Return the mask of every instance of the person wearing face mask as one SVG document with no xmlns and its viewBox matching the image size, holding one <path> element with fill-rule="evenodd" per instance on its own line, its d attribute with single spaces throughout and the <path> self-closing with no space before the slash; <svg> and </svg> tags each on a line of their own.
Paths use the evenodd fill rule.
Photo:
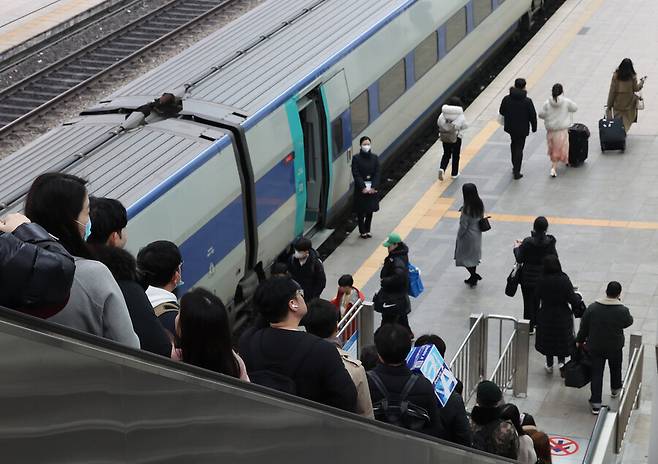
<svg viewBox="0 0 658 464">
<path fill-rule="evenodd" d="M 50 234 L 58 238 L 60 242 L 75 259 L 75 272 L 68 302 L 62 310 L 46 320 L 119 342 L 132 348 L 140 348 L 140 342 L 134 330 L 124 298 L 116 281 L 106 266 L 97 261 L 85 241 L 91 230 L 89 215 L 89 199 L 85 185 L 86 181 L 78 177 L 62 173 L 55 172 L 43 174 L 37 177 L 31 186 L 25 202 L 25 214 L 31 221 L 40 225 Z"/>
<path fill-rule="evenodd" d="M 380 169 L 378 157 L 371 150 L 371 141 L 369 137 L 365 136 L 360 138 L 360 152 L 353 157 L 351 170 L 354 180 L 354 210 L 357 216 L 359 232 L 361 238 L 368 238 L 372 237 L 370 232 L 373 213 L 379 211 L 379 199 L 378 190 L 380 183 Z"/>
<path fill-rule="evenodd" d="M 293 242 L 294 253 L 289 259 L 288 268 L 290 275 L 303 289 L 307 300 L 310 301 L 315 298 L 319 298 L 326 285 L 326 278 L 322 262 L 319 258 L 317 251 L 312 248 L 312 242 L 308 238 L 300 237 Z"/>
<path fill-rule="evenodd" d="M 180 309 L 177 296 L 174 292 L 177 288 L 183 285 L 182 274 L 182 256 L 177 246 L 172 242 L 163 240 L 150 243 L 139 251 L 137 257 L 137 267 L 147 285 L 146 294 L 156 315 L 172 340 L 176 332 L 175 321 Z"/>
</svg>

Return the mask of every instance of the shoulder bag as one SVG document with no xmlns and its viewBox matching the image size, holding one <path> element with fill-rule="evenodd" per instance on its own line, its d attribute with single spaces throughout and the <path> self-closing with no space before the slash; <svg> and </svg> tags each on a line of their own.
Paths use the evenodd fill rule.
<svg viewBox="0 0 658 464">
<path fill-rule="evenodd" d="M 481 232 L 485 232 L 491 230 L 491 225 L 489 219 L 492 216 L 486 216 L 482 218 L 478 221 L 478 225 Z"/>
</svg>

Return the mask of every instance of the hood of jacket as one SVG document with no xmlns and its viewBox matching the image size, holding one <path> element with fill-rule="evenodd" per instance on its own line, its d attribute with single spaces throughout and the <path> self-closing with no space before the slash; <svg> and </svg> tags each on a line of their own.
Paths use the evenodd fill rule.
<svg viewBox="0 0 658 464">
<path fill-rule="evenodd" d="M 515 87 L 511 87 L 510 90 L 509 94 L 512 99 L 517 100 L 524 100 L 527 96 L 527 92 L 526 90 L 522 90 Z"/>
<path fill-rule="evenodd" d="M 610 298 L 606 296 L 595 301 L 598 303 L 602 305 L 611 306 L 623 306 L 623 304 L 620 299 L 614 298 Z"/>
<path fill-rule="evenodd" d="M 456 119 L 464 114 L 463 108 L 459 106 L 443 105 L 441 111 L 447 121 L 452 121 Z"/>
<path fill-rule="evenodd" d="M 120 248 L 103 245 L 93 245 L 94 257 L 108 268 L 117 281 L 137 281 L 136 260 L 128 251 Z"/>
</svg>

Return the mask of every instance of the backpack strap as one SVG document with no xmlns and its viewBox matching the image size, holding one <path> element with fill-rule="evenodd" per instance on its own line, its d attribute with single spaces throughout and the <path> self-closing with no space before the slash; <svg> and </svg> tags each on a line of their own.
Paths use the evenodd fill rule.
<svg viewBox="0 0 658 464">
<path fill-rule="evenodd" d="M 366 372 L 368 379 L 372 381 L 374 385 L 377 389 L 382 395 L 386 399 L 388 399 L 390 395 L 381 378 L 377 373 L 371 370 Z"/>
<path fill-rule="evenodd" d="M 414 373 L 410 377 L 403 388 L 403 389 L 400 395 L 400 401 L 403 402 L 407 401 L 407 399 L 409 395 L 419 378 L 419 375 Z"/>
<path fill-rule="evenodd" d="M 179 310 L 179 306 L 177 303 L 173 302 L 165 302 L 160 304 L 153 308 L 154 312 L 157 317 L 159 317 L 168 312 L 172 312 L 173 311 L 178 312 Z"/>
</svg>

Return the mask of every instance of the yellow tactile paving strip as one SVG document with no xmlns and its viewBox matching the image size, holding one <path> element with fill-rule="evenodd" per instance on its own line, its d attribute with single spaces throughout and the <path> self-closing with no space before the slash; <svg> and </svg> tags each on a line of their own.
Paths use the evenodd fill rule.
<svg viewBox="0 0 658 464">
<path fill-rule="evenodd" d="M 8 25 L 0 29 L 0 52 L 5 51 L 26 41 L 48 30 L 105 1 L 106 0 L 62 0 L 56 4 L 49 6 Z"/>
<path fill-rule="evenodd" d="M 433 229 L 442 217 L 459 213 L 448 211 L 454 200 L 440 197 L 451 183 L 451 179 L 441 182 L 437 180 L 425 193 L 416 204 L 394 229 L 404 240 L 412 229 Z M 533 87 L 551 67 L 563 52 L 571 43 L 578 33 L 592 16 L 603 4 L 604 0 L 590 0 L 579 20 L 572 24 L 562 37 L 551 49 L 549 53 L 537 68 L 528 76 L 527 81 L 528 88 Z M 387 254 L 387 250 L 383 247 L 378 247 L 364 262 L 353 275 L 355 286 L 362 289 L 367 283 L 379 270 Z M 463 150 L 460 159 L 460 165 L 462 169 L 481 151 L 495 131 L 500 127 L 496 120 L 491 120 L 483 128 Z M 605 224 L 609 227 L 623 227 L 610 224 L 632 224 L 638 228 L 652 229 L 648 223 L 615 221 L 604 221 L 598 221 Z M 598 222 L 596 220 L 561 218 L 565 221 L 569 219 L 569 224 L 579 224 L 573 221 L 582 221 L 584 225 L 594 225 L 586 222 Z M 526 222 L 525 216 L 516 216 L 506 215 L 509 217 L 524 218 L 522 222 Z M 560 218 L 551 218 L 552 223 L 559 223 Z"/>
</svg>

